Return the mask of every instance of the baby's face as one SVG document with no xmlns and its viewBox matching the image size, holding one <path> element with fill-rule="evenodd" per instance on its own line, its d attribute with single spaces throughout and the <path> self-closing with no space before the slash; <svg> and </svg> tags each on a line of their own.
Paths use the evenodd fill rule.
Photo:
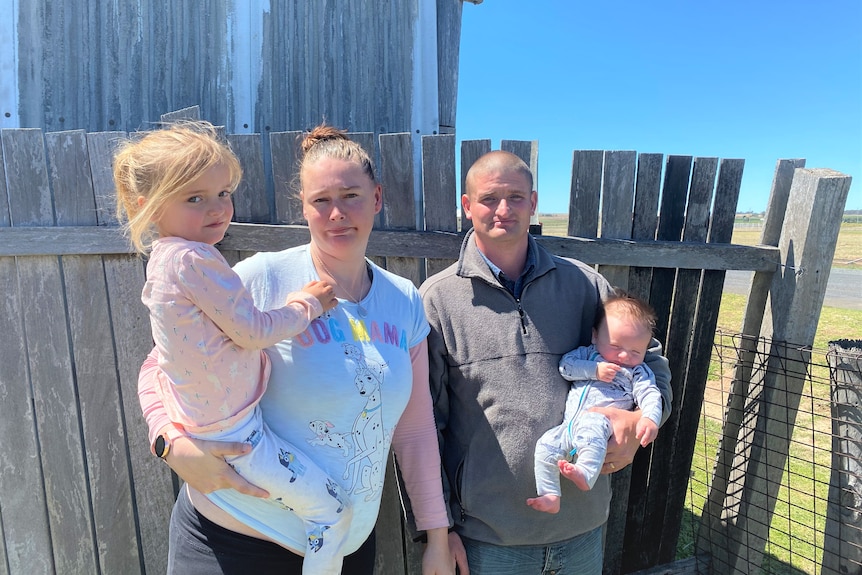
<svg viewBox="0 0 862 575">
<path fill-rule="evenodd" d="M 650 330 L 645 326 L 627 317 L 607 315 L 594 333 L 593 341 L 598 351 L 606 361 L 628 368 L 634 367 L 642 363 L 652 336 Z"/>
</svg>

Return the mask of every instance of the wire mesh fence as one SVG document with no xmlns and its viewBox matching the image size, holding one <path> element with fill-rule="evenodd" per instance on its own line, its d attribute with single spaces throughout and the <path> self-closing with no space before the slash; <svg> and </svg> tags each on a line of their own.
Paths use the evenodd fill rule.
<svg viewBox="0 0 862 575">
<path fill-rule="evenodd" d="M 788 457 L 777 457 L 783 468 L 783 474 L 771 467 L 767 452 L 764 474 L 782 477 L 781 484 L 773 503 L 766 494 L 749 499 L 748 504 L 774 506 L 766 541 L 748 537 L 749 529 L 734 531 L 733 543 L 740 547 L 733 565 L 722 565 L 721 554 L 710 553 L 711 572 L 760 573 L 779 575 L 849 573 L 862 573 L 862 554 L 860 550 L 862 518 L 859 459 L 862 454 L 862 408 L 859 389 L 845 383 L 844 364 L 829 361 L 830 349 L 804 349 L 811 361 L 782 363 L 774 361 L 775 343 L 762 340 L 753 363 L 752 382 L 762 381 L 758 369 L 804 370 L 790 375 L 805 380 L 795 419 L 789 414 L 786 421 L 751 427 L 751 433 L 766 433 L 765 446 L 786 433 L 791 437 Z M 753 384 L 743 401 L 731 401 L 734 375 L 743 343 L 741 334 L 717 332 L 689 481 L 685 514 L 677 554 L 678 558 L 690 557 L 709 548 L 712 533 L 704 516 L 728 410 L 744 406 L 743 420 L 754 420 L 758 411 L 782 391 Z M 737 523 L 740 499 L 727 492 L 721 512 L 721 522 Z M 742 482 L 752 485 L 747 476 Z"/>
</svg>

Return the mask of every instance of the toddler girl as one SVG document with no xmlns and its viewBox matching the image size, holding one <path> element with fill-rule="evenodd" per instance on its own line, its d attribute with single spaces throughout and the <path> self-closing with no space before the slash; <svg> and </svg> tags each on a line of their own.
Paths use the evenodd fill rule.
<svg viewBox="0 0 862 575">
<path fill-rule="evenodd" d="M 207 122 L 182 122 L 154 131 L 121 146 L 114 159 L 113 170 L 118 199 L 118 213 L 137 251 L 150 254 L 142 300 L 149 309 L 153 337 L 160 356 L 156 389 L 173 423 L 194 437 L 218 441 L 240 441 L 252 444 L 250 453 L 225 459 L 248 481 L 270 492 L 270 502 L 302 517 L 308 537 L 303 574 L 340 574 L 343 556 L 340 548 L 347 534 L 352 513 L 342 488 L 296 447 L 273 434 L 262 421 L 259 403 L 269 379 L 270 361 L 262 349 L 306 331 L 311 321 L 337 304 L 331 284 L 314 280 L 288 296 L 283 307 L 264 312 L 256 309 L 249 293 L 214 244 L 222 240 L 233 215 L 232 196 L 242 176 L 238 159 Z M 170 437 L 160 436 L 156 441 L 156 454 L 165 458 L 170 448 Z"/>
</svg>

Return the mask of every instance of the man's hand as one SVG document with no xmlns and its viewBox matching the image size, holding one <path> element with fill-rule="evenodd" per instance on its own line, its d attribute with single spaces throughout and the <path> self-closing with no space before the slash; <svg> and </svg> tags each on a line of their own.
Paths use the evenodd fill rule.
<svg viewBox="0 0 862 575">
<path fill-rule="evenodd" d="M 613 433 L 608 443 L 608 447 L 604 464 L 602 468 L 602 474 L 608 474 L 620 470 L 631 464 L 640 445 L 637 435 L 637 424 L 641 417 L 640 410 L 630 411 L 613 408 L 594 407 L 589 410 L 604 414 L 609 420 L 613 429 Z"/>
<path fill-rule="evenodd" d="M 174 440 L 166 459 L 169 466 L 190 486 L 204 494 L 221 489 L 230 488 L 247 495 L 258 497 L 269 497 L 268 492 L 251 484 L 234 471 L 224 460 L 224 456 L 244 454 L 251 450 L 251 444 L 236 442 L 222 442 L 194 439 L 187 436 L 183 436 Z"/>
</svg>

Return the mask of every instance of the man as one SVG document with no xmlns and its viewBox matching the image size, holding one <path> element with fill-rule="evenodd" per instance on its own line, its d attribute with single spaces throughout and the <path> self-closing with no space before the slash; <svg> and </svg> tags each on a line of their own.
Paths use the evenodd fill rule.
<svg viewBox="0 0 862 575">
<path fill-rule="evenodd" d="M 538 245 L 528 232 L 530 219 L 538 204 L 530 170 L 516 155 L 496 150 L 481 157 L 468 171 L 462 205 L 474 228 L 465 237 L 458 262 L 427 280 L 420 288 L 429 322 L 430 383 L 439 432 L 444 484 L 454 525 L 449 541 L 462 575 L 538 575 L 551 572 L 597 574 L 602 570 L 602 527 L 607 520 L 611 493 L 608 476 L 602 476 L 591 491 L 580 491 L 569 481 L 563 481 L 562 508 L 555 516 L 530 509 L 525 500 L 536 495 L 533 468 L 534 444 L 544 431 L 561 423 L 569 384 L 559 373 L 558 362 L 564 353 L 590 342 L 596 308 L 612 288 L 600 274 L 578 261 L 555 257 Z M 638 447 L 634 430 L 639 413 L 605 408 L 615 431 L 602 472 L 616 471 L 631 462 Z M 655 340 L 647 359 L 662 391 L 665 420 L 670 413 L 670 372 Z"/>
</svg>

